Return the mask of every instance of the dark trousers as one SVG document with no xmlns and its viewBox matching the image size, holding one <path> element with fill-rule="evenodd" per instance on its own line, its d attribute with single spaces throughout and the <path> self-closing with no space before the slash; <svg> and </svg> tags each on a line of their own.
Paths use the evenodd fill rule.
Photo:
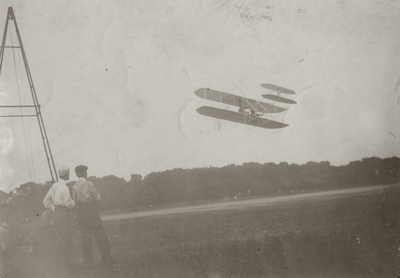
<svg viewBox="0 0 400 278">
<path fill-rule="evenodd" d="M 72 243 L 72 227 L 71 210 L 63 206 L 56 206 L 54 217 L 55 231 L 57 238 L 56 259 L 57 267 L 61 268 L 62 270 L 66 269 L 70 259 Z"/>
<path fill-rule="evenodd" d="M 97 204 L 94 202 L 89 202 L 87 203 L 79 203 L 78 207 L 77 218 L 79 226 L 81 231 L 82 245 L 82 252 L 84 263 L 88 266 L 94 265 L 93 264 L 92 247 L 94 239 L 99 248 L 102 255 L 102 265 L 105 266 L 111 265 L 113 261 L 110 254 L 110 244 L 97 209 Z"/>
</svg>

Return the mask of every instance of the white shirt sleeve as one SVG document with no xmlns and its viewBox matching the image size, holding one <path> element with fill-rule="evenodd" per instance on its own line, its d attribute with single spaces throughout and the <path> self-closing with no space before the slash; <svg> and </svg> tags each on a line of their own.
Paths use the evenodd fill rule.
<svg viewBox="0 0 400 278">
<path fill-rule="evenodd" d="M 94 185 L 92 184 L 94 183 L 88 183 L 88 190 L 94 201 L 99 201 L 101 200 L 101 196 L 100 195 L 97 191 Z"/>
<path fill-rule="evenodd" d="M 58 189 L 59 192 L 56 192 L 60 194 L 58 197 L 60 198 L 60 203 L 61 203 L 68 208 L 71 209 L 74 207 L 75 203 L 72 199 L 70 195 L 70 192 L 68 187 L 67 186 L 63 186 Z"/>
<path fill-rule="evenodd" d="M 43 205 L 47 208 L 45 209 L 50 209 L 51 211 L 55 211 L 55 207 L 53 203 L 53 188 L 51 187 L 47 193 L 43 201 Z"/>
</svg>

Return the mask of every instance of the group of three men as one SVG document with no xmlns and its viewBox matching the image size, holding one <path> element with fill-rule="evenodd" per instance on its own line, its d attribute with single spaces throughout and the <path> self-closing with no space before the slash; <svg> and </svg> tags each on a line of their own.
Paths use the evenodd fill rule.
<svg viewBox="0 0 400 278">
<path fill-rule="evenodd" d="M 88 269 L 93 268 L 92 244 L 92 237 L 95 240 L 101 252 L 102 258 L 102 267 L 113 269 L 115 264 L 110 254 L 110 246 L 109 241 L 101 221 L 97 208 L 97 204 L 101 197 L 92 183 L 86 180 L 88 167 L 84 165 L 80 165 L 74 169 L 78 178 L 72 189 L 72 198 L 66 182 L 69 178 L 69 167 L 63 167 L 58 170 L 58 174 L 60 178 L 49 190 L 43 201 L 44 206 L 48 209 L 54 212 L 54 221 L 57 240 L 57 266 L 60 271 L 68 271 L 68 267 L 72 245 L 72 234 L 73 220 L 75 213 L 77 222 L 81 232 L 82 244 L 82 251 L 84 266 Z"/>
</svg>

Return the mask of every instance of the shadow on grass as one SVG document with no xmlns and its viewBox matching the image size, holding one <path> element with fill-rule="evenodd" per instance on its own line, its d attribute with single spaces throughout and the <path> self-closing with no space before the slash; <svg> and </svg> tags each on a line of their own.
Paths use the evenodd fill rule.
<svg viewBox="0 0 400 278">
<path fill-rule="evenodd" d="M 387 274 L 395 274 L 393 266 L 399 264 L 396 236 L 382 237 L 382 230 L 360 232 L 356 227 L 354 230 L 319 232 L 305 232 L 298 234 L 291 232 L 281 236 L 248 237 L 231 239 L 208 240 L 198 243 L 189 242 L 168 245 L 161 249 L 153 249 L 146 253 L 135 253 L 128 251 L 116 253 L 116 259 L 120 268 L 119 273 L 112 273 L 102 272 L 100 264 L 92 273 L 83 272 L 77 263 L 72 277 L 172 277 L 176 278 L 191 277 L 221 278 L 230 277 L 320 277 L 383 277 Z M 26 254 L 17 258 L 20 263 L 9 269 L 14 277 L 53 277 L 51 273 L 43 272 L 50 261 L 42 261 L 40 256 L 30 256 Z M 28 268 L 24 272 L 20 272 L 24 269 L 23 265 Z"/>
<path fill-rule="evenodd" d="M 390 274 L 396 275 L 394 266 L 400 263 L 394 237 L 383 238 L 369 231 L 360 235 L 357 231 L 346 230 L 322 234 L 315 232 L 308 232 L 300 234 L 289 233 L 279 237 L 267 237 L 259 238 L 249 237 L 240 239 L 212 240 L 197 244 L 189 243 L 174 245 L 164 249 L 163 252 L 151 252 L 145 255 L 121 258 L 121 268 L 126 270 L 135 277 L 205 277 L 212 278 L 239 277 L 353 277 L 385 277 Z M 380 244 L 375 244 L 378 239 Z"/>
<path fill-rule="evenodd" d="M 257 240 L 253 237 L 248 238 L 225 240 L 210 240 L 206 242 L 196 244 L 188 243 L 166 247 L 162 253 L 158 252 L 151 252 L 147 254 L 133 258 L 120 258 L 120 264 L 122 269 L 130 269 L 132 275 L 136 277 L 227 277 L 286 277 L 287 268 L 284 261 L 283 247 L 280 241 L 277 237 L 265 238 Z"/>
</svg>

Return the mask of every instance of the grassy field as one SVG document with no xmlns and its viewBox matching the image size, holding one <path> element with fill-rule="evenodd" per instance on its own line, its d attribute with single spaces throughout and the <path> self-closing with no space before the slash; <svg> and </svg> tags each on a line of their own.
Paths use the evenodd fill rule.
<svg viewBox="0 0 400 278">
<path fill-rule="evenodd" d="M 80 241 L 78 231 L 74 232 L 73 260 L 75 265 L 75 277 L 216 277 L 397 277 L 400 273 L 400 240 L 399 235 L 400 187 L 395 188 L 332 199 L 322 198 L 291 203 L 245 208 L 223 211 L 212 211 L 148 217 L 125 220 L 104 222 L 112 247 L 112 253 L 120 268 L 119 272 L 105 273 L 100 271 L 90 274 L 83 273 L 79 268 L 81 260 Z M 50 244 L 52 236 L 41 232 L 34 254 L 11 253 L 6 260 L 8 273 L 13 277 L 59 277 L 49 270 L 54 258 L 54 251 Z M 96 248 L 94 252 L 97 264 L 101 256 Z"/>
</svg>

